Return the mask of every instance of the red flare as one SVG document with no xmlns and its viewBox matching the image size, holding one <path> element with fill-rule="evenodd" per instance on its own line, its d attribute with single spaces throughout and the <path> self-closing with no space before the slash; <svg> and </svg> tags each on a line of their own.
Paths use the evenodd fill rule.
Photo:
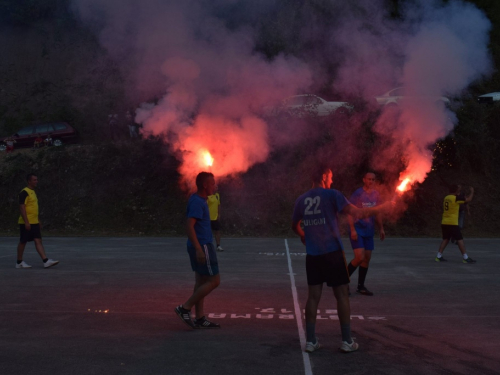
<svg viewBox="0 0 500 375">
<path fill-rule="evenodd" d="M 211 155 L 209 151 L 206 150 L 202 152 L 202 156 L 204 164 L 209 167 L 212 167 L 214 160 L 214 159 Z"/>
<path fill-rule="evenodd" d="M 403 192 L 409 190 L 409 186 L 408 186 L 411 180 L 409 179 L 411 178 L 405 178 L 400 184 L 397 188 L 397 189 L 399 192 Z"/>
</svg>

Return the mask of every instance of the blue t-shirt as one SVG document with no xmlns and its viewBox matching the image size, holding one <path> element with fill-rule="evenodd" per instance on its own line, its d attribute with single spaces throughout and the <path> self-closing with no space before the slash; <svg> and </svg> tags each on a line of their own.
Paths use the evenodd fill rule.
<svg viewBox="0 0 500 375">
<path fill-rule="evenodd" d="M 349 200 L 352 204 L 359 208 L 365 208 L 374 207 L 380 204 L 380 198 L 379 194 L 376 190 L 372 190 L 370 193 L 366 192 L 362 187 L 356 190 L 352 195 Z M 354 224 L 356 231 L 359 236 L 367 237 L 374 236 L 375 218 L 373 216 L 366 218 L 357 220 Z"/>
<path fill-rule="evenodd" d="M 301 196 L 296 200 L 292 220 L 294 224 L 302 220 L 305 234 L 306 250 L 307 254 L 315 256 L 324 254 L 336 251 L 343 250 L 343 247 L 339 230 L 337 214 L 349 203 L 340 191 L 321 188 L 313 188 Z"/>
<path fill-rule="evenodd" d="M 211 228 L 210 215 L 208 205 L 206 199 L 202 197 L 196 193 L 191 195 L 188 202 L 187 211 L 187 218 L 193 218 L 197 219 L 194 227 L 197 239 L 201 245 L 212 243 L 213 240 Z M 191 242 L 188 237 L 187 245 L 192 247 L 193 246 Z"/>
</svg>

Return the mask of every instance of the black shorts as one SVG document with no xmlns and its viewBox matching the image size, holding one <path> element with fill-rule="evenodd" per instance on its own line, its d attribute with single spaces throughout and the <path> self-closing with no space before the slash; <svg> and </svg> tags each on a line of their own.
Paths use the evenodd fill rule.
<svg viewBox="0 0 500 375">
<path fill-rule="evenodd" d="M 211 223 L 211 229 L 214 231 L 219 231 L 221 229 L 220 222 L 219 220 L 212 220 Z"/>
<path fill-rule="evenodd" d="M 32 241 L 36 238 L 42 239 L 41 235 L 40 226 L 39 224 L 31 224 L 30 227 L 31 227 L 29 231 L 26 230 L 25 225 L 26 224 L 21 224 L 19 225 L 20 229 L 20 243 L 26 243 Z"/>
<path fill-rule="evenodd" d="M 350 283 L 350 280 L 347 268 L 344 252 L 339 250 L 322 255 L 314 256 L 308 254 L 306 257 L 306 268 L 308 285 L 319 285 L 326 282 L 328 287 L 335 287 Z"/>
<path fill-rule="evenodd" d="M 442 229 L 442 236 L 443 240 L 447 239 L 449 240 L 452 238 L 456 240 L 462 240 L 463 238 L 460 228 L 458 225 L 441 225 Z"/>
</svg>

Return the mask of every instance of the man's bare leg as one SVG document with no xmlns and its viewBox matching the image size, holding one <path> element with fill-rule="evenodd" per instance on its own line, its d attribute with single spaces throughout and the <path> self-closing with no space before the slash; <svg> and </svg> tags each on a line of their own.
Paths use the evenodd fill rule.
<svg viewBox="0 0 500 375">
<path fill-rule="evenodd" d="M 442 254 L 444 251 L 444 250 L 449 242 L 449 239 L 445 239 L 441 242 L 438 252 Z M 463 244 L 463 241 L 462 242 Z M 459 247 L 460 249 L 460 246 Z"/>
<path fill-rule="evenodd" d="M 200 305 L 196 307 L 196 315 L 198 319 L 204 315 L 199 316 L 198 313 L 203 313 L 203 299 L 212 291 L 219 286 L 220 282 L 220 275 L 210 276 L 201 275 L 196 272 L 196 279 L 194 291 L 192 295 L 182 306 L 185 310 L 191 310 L 193 306 L 197 305 L 201 301 Z"/>
<path fill-rule="evenodd" d="M 348 283 L 340 286 L 333 288 L 334 295 L 337 301 L 337 313 L 339 318 L 340 324 L 350 324 L 350 305 L 348 293 Z"/>
<path fill-rule="evenodd" d="M 365 249 L 363 248 L 358 248 L 353 250 L 354 254 L 354 259 L 352 259 L 350 263 L 356 268 L 361 265 L 365 260 Z"/>
<path fill-rule="evenodd" d="M 337 301 L 337 312 L 339 319 L 341 329 L 342 337 L 342 341 L 346 342 L 349 344 L 353 342 L 351 335 L 350 320 L 350 305 L 348 291 L 348 283 L 337 287 L 333 287 L 333 292 L 335 297 Z"/>
<path fill-rule="evenodd" d="M 42 259 L 42 260 L 47 259 L 42 242 L 43 241 L 39 238 L 35 238 L 34 241 L 36 250 Z"/>
<path fill-rule="evenodd" d="M 308 298 L 306 304 L 305 312 L 306 328 L 306 335 L 307 333 L 306 341 L 314 343 L 318 341 L 317 340 L 315 334 L 315 326 L 317 314 L 317 310 L 321 297 L 323 284 L 318 285 L 308 285 Z"/>
<path fill-rule="evenodd" d="M 361 267 L 364 267 L 368 269 L 371 258 L 372 251 L 370 250 L 361 249 L 363 250 L 363 255 L 364 255 L 363 259 L 361 263 Z"/>
<path fill-rule="evenodd" d="M 219 230 L 215 231 L 214 232 L 215 238 L 217 247 L 221 245 L 221 231 Z"/>
<path fill-rule="evenodd" d="M 19 243 L 17 249 L 17 259 L 18 261 L 22 261 L 23 259 L 23 254 L 25 249 L 26 243 Z"/>
<path fill-rule="evenodd" d="M 460 251 L 462 255 L 466 254 L 466 251 L 465 246 L 463 240 L 462 238 L 462 240 L 458 240 L 457 243 Z"/>
</svg>

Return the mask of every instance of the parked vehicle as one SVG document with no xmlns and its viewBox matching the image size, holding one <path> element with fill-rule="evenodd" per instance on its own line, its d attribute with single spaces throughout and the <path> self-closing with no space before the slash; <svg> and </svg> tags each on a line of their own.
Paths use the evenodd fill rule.
<svg viewBox="0 0 500 375">
<path fill-rule="evenodd" d="M 394 89 L 393 89 L 380 96 L 375 97 L 378 104 L 382 106 L 397 106 L 403 101 L 433 101 L 440 104 L 449 105 L 450 101 L 448 98 L 441 96 L 411 95 L 405 95 L 404 87 L 399 87 Z"/>
<path fill-rule="evenodd" d="M 494 93 L 490 93 L 479 96 L 477 99 L 479 103 L 490 104 L 491 104 L 497 101 L 500 101 L 500 92 L 492 92 Z"/>
<path fill-rule="evenodd" d="M 60 146 L 66 143 L 76 142 L 78 136 L 77 131 L 66 122 L 55 122 L 53 123 L 46 123 L 29 126 L 23 128 L 11 136 L 16 141 L 15 146 L 16 148 L 23 147 L 33 147 L 36 139 L 40 136 L 45 140 L 49 135 L 52 139 L 52 144 L 55 146 Z M 10 137 L 2 137 L 0 140 L 0 150 L 5 150 L 5 145 L 4 140 Z"/>
<path fill-rule="evenodd" d="M 270 107 L 263 109 L 267 115 L 278 115 L 284 113 L 296 117 L 301 117 L 309 115 L 316 116 L 327 116 L 333 114 L 348 114 L 354 107 L 347 102 L 329 102 L 315 95 L 306 94 L 304 95 L 297 95 L 284 99 L 279 106 L 271 108 Z"/>
</svg>

